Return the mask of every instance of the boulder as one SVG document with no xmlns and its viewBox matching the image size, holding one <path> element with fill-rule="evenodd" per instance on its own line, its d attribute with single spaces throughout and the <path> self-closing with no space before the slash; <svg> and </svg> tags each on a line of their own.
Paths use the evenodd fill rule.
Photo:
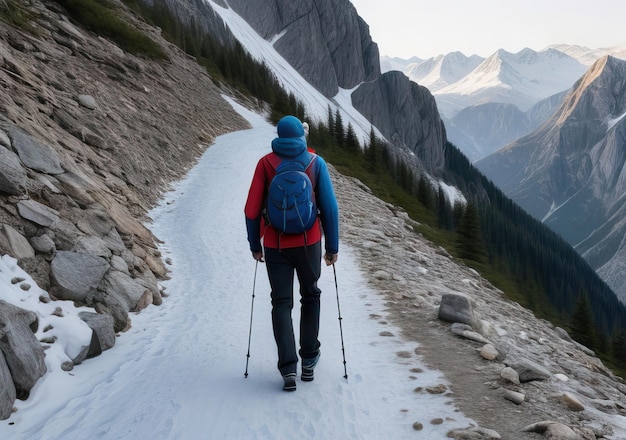
<svg viewBox="0 0 626 440">
<path fill-rule="evenodd" d="M 0 249 L 6 250 L 8 254 L 19 260 L 25 258 L 32 258 L 36 256 L 34 250 L 26 238 L 11 226 L 4 223 L 0 229 Z"/>
<path fill-rule="evenodd" d="M 0 300 L 0 350 L 3 354 L 14 384 L 17 398 L 25 400 L 38 379 L 42 377 L 47 370 L 45 363 L 45 357 L 44 350 L 34 334 L 38 324 L 37 315 L 33 312 L 22 309 L 4 301 Z"/>
<path fill-rule="evenodd" d="M 16 398 L 16 391 L 11 374 L 2 351 L 0 351 L 0 420 L 4 420 L 10 417 L 13 407 L 13 403 Z"/>
<path fill-rule="evenodd" d="M 24 165 L 34 170 L 49 174 L 60 174 L 64 172 L 57 154 L 53 149 L 48 146 L 41 143 L 19 127 L 12 127 L 8 133 L 13 147 Z"/>
<path fill-rule="evenodd" d="M 142 298 L 147 290 L 140 282 L 123 272 L 112 270 L 107 273 L 102 282 L 100 289 L 105 292 L 105 298 L 104 302 L 107 303 L 106 297 L 111 296 L 115 297 L 119 303 L 127 311 L 137 311 L 142 307 L 138 307 Z"/>
<path fill-rule="evenodd" d="M 91 358 L 100 354 L 104 351 L 112 348 L 115 344 L 114 318 L 109 315 L 87 312 L 80 312 L 79 316 L 93 331 L 92 339 L 87 358 Z"/>
<path fill-rule="evenodd" d="M 455 323 L 463 323 L 472 326 L 474 322 L 474 316 L 471 301 L 466 295 L 459 293 L 446 293 L 442 295 L 438 316 L 439 319 L 445 321 Z"/>
<path fill-rule="evenodd" d="M 90 298 L 95 292 L 111 265 L 103 258 L 87 254 L 68 251 L 58 251 L 51 263 L 51 279 L 53 286 L 57 288 L 55 293 L 59 298 L 76 301 L 87 304 L 90 302 Z"/>
<path fill-rule="evenodd" d="M 59 212 L 47 206 L 28 198 L 27 200 L 20 200 L 17 204 L 18 211 L 21 217 L 34 223 L 41 226 L 48 227 L 60 220 Z"/>
<path fill-rule="evenodd" d="M 27 177 L 26 171 L 21 164 L 19 158 L 16 154 L 1 146 L 0 147 L 0 193 L 3 193 L 11 195 L 20 195 L 25 193 L 25 189 Z"/>
<path fill-rule="evenodd" d="M 520 358 L 522 359 L 504 362 L 510 367 L 517 371 L 519 375 L 519 379 L 521 383 L 537 380 L 544 380 L 548 379 L 553 375 L 546 368 L 526 358 Z"/>
</svg>

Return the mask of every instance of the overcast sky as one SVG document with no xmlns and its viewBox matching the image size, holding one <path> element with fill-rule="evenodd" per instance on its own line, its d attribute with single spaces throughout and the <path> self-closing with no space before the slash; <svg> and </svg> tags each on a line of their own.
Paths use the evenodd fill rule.
<svg viewBox="0 0 626 440">
<path fill-rule="evenodd" d="M 552 44 L 574 44 L 595 48 L 608 47 L 626 43 L 626 0 L 534 0 L 518 1 L 496 0 L 351 0 L 361 17 L 368 23 L 373 41 L 378 43 L 380 54 L 408 58 L 412 56 L 427 58 L 448 52 L 461 51 L 467 56 L 475 54 L 485 57 L 502 48 L 510 52 L 517 52 L 525 47 L 539 51 Z"/>
</svg>

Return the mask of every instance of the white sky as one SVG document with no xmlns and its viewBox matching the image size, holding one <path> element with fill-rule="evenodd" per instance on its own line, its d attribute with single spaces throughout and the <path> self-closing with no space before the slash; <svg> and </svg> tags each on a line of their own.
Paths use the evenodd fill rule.
<svg viewBox="0 0 626 440">
<path fill-rule="evenodd" d="M 415 56 L 426 58 L 449 52 L 460 51 L 469 56 L 475 54 L 486 57 L 501 48 L 514 53 L 526 47 L 540 51 L 551 44 L 570 44 L 598 48 L 609 47 L 626 43 L 626 28 L 623 24 L 626 16 L 626 1 L 596 0 L 590 3 L 577 0 L 530 0 L 519 2 L 496 0 L 441 0 L 433 1 L 397 0 L 351 0 L 361 17 L 368 23 L 373 40 L 378 44 L 381 55 L 409 58 Z"/>
</svg>

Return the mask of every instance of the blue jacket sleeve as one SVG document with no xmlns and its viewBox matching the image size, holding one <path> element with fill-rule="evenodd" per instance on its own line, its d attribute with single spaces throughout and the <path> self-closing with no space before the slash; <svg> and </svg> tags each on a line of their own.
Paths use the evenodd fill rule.
<svg viewBox="0 0 626 440">
<path fill-rule="evenodd" d="M 253 252 L 258 252 L 262 251 L 260 236 L 260 228 L 261 218 L 259 217 L 255 219 L 250 219 L 246 217 L 246 223 L 247 235 L 248 241 L 250 245 L 250 250 Z"/>
<path fill-rule="evenodd" d="M 326 163 L 319 155 L 317 159 L 316 186 L 316 203 L 320 213 L 320 217 L 325 238 L 325 249 L 327 253 L 335 254 L 338 253 L 339 239 L 339 212 L 338 205 Z"/>
</svg>

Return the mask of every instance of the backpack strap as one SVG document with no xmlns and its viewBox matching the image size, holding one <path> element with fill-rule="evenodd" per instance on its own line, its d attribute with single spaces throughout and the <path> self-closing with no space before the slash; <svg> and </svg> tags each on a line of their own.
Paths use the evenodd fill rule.
<svg viewBox="0 0 626 440">
<path fill-rule="evenodd" d="M 313 169 L 313 166 L 317 158 L 317 154 L 309 151 L 307 152 L 310 156 L 310 160 L 307 165 L 307 163 L 303 163 L 304 171 L 309 177 L 313 186 L 314 191 L 316 188 L 316 170 Z M 268 162 L 275 172 L 283 161 L 293 161 L 298 159 L 296 158 L 283 158 L 273 151 L 272 153 L 266 156 Z"/>
</svg>

